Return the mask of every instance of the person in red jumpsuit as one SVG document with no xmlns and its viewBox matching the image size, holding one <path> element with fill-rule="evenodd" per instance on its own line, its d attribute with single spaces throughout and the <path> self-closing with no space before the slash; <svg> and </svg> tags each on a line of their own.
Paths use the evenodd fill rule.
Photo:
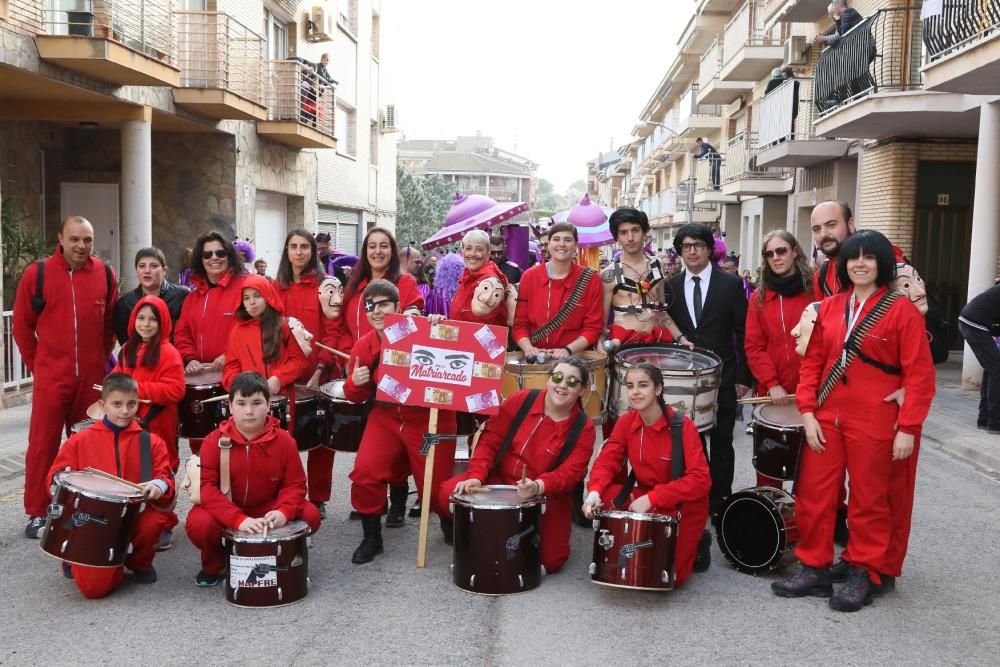
<svg viewBox="0 0 1000 667">
<path fill-rule="evenodd" d="M 465 266 L 450 305 L 450 319 L 507 327 L 511 326 L 516 292 L 509 284 L 506 277 L 497 265 L 490 258 L 490 239 L 488 234 L 481 230 L 473 230 L 466 233 L 462 240 L 462 255 Z"/>
<path fill-rule="evenodd" d="M 543 391 L 536 396 L 523 422 L 515 424 L 516 416 L 533 390 L 525 389 L 512 394 L 501 405 L 497 415 L 489 419 L 470 459 L 467 472 L 442 482 L 438 488 L 438 506 L 447 508 L 452 493 L 462 494 L 485 483 L 493 485 L 518 485 L 518 497 L 526 500 L 536 496 L 546 496 L 546 506 L 540 523 L 540 559 L 547 573 L 558 572 L 569 558 L 573 503 L 572 490 L 583 479 L 594 448 L 595 429 L 590 419 L 583 415 L 583 425 L 568 455 L 559 463 L 567 437 L 582 412 L 580 396 L 589 378 L 589 371 L 584 363 L 576 357 L 566 357 L 555 366 Z M 496 461 L 502 444 L 511 428 L 516 430 L 508 448 L 501 459 Z"/>
<path fill-rule="evenodd" d="M 284 250 L 275 278 L 275 285 L 285 309 L 286 316 L 296 318 L 314 339 L 329 347 L 336 346 L 337 328 L 336 322 L 325 317 L 318 295 L 320 284 L 327 277 L 319 258 L 317 244 L 312 234 L 303 228 L 297 228 L 288 233 L 285 240 Z M 332 474 L 334 459 L 334 451 L 326 447 L 318 447 L 309 451 L 307 457 L 308 498 L 319 509 L 321 516 L 325 519 L 325 503 L 329 501 L 332 489 Z M 298 379 L 299 383 L 315 389 L 336 371 L 339 377 L 337 362 L 332 353 L 317 346 L 313 346 L 308 366 Z"/>
<path fill-rule="evenodd" d="M 556 223 L 549 228 L 549 261 L 530 268 L 523 274 L 520 282 L 512 334 L 515 342 L 528 358 L 544 353 L 559 359 L 594 347 L 604 328 L 601 280 L 596 272 L 576 264 L 578 232 L 571 223 Z M 548 332 L 536 333 L 555 317 L 569 300 L 578 282 L 583 284 L 582 296 L 571 308 L 562 323 Z"/>
<path fill-rule="evenodd" d="M 794 235 L 784 230 L 776 230 L 767 234 L 762 242 L 764 260 L 760 288 L 753 294 L 748 305 L 744 343 L 748 366 L 757 384 L 757 391 L 770 397 L 775 405 L 792 405 L 794 400 L 789 397 L 798 385 L 800 358 L 795 352 L 795 341 L 790 332 L 798 323 L 803 310 L 812 300 L 812 273 L 808 259 Z M 757 484 L 781 487 L 781 482 L 757 472 Z"/>
<path fill-rule="evenodd" d="M 651 364 L 643 362 L 627 371 L 625 382 L 631 409 L 617 420 L 615 427 L 592 466 L 587 484 L 588 494 L 583 505 L 583 513 L 591 519 L 594 510 L 604 506 L 611 506 L 622 490 L 621 476 L 629 464 L 635 475 L 635 485 L 627 501 L 627 511 L 639 513 L 653 513 L 674 516 L 680 511 L 675 560 L 675 586 L 680 586 L 688 579 L 695 566 L 696 557 L 700 557 L 699 572 L 706 570 L 710 565 L 709 542 L 704 539 L 704 529 L 709 513 L 709 493 L 712 481 L 697 427 L 688 417 L 683 417 L 684 474 L 676 479 L 672 478 L 673 443 L 670 425 L 675 411 L 662 400 L 663 378 L 661 371 Z"/>
<path fill-rule="evenodd" d="M 377 279 L 384 279 L 396 286 L 399 292 L 397 312 L 414 315 L 421 315 L 426 304 L 415 279 L 401 270 L 397 242 L 389 231 L 380 227 L 374 227 L 363 237 L 361 257 L 351 272 L 345 291 L 343 312 L 338 321 L 338 342 L 334 347 L 343 352 L 349 352 L 353 347 L 371 328 L 364 306 L 363 292 L 369 283 Z M 405 476 L 391 481 L 386 525 L 390 527 L 400 527 L 404 525 L 408 484 Z M 345 374 L 350 375 L 352 369 L 346 368 Z M 353 512 L 351 518 L 356 516 Z"/>
<path fill-rule="evenodd" d="M 804 566 L 794 577 L 771 584 L 774 592 L 783 597 L 830 596 L 830 606 L 837 611 L 855 611 L 870 603 L 874 594 L 880 593 L 894 528 L 889 497 L 893 463 L 913 455 L 915 437 L 927 415 L 935 389 L 935 375 L 923 317 L 907 297 L 896 298 L 859 342 L 855 337 L 866 317 L 885 298 L 900 297 L 890 289 L 895 273 L 895 256 L 890 242 L 881 233 L 867 230 L 852 235 L 842 246 L 837 264 L 839 283 L 852 289 L 823 300 L 801 368 L 795 401 L 802 415 L 807 445 L 801 453 L 796 491 L 796 515 L 800 537 L 795 553 Z M 839 492 L 845 470 L 849 477 L 848 523 L 851 529 L 849 542 L 841 557 L 849 566 L 845 584 L 834 594 L 829 573 L 833 558 L 833 532 Z M 842 377 L 831 385 L 827 380 L 832 367 L 847 365 Z M 902 406 L 885 398 L 900 389 L 906 390 Z"/>
<path fill-rule="evenodd" d="M 305 501 L 306 479 L 297 447 L 291 435 L 280 427 L 278 420 L 268 414 L 270 393 L 267 381 L 257 372 L 247 372 L 238 374 L 232 381 L 229 392 L 232 415 L 204 440 L 201 451 L 200 504 L 193 506 L 188 514 L 185 528 L 190 540 L 201 552 L 201 569 L 195 578 L 198 587 L 211 587 L 217 585 L 227 564 L 222 538 L 225 528 L 251 533 L 262 533 L 266 528 L 280 528 L 290 521 L 301 520 L 308 524 L 313 535 L 319 530 L 321 519 L 315 506 Z M 225 437 L 231 446 L 229 459 L 231 496 L 226 496 L 220 488 L 220 441 Z"/>
<path fill-rule="evenodd" d="M 171 320 L 167 303 L 155 296 L 144 296 L 137 303 L 130 316 L 127 330 L 128 336 L 113 372 L 126 373 L 134 378 L 138 385 L 139 398 L 150 401 L 139 405 L 138 416 L 144 428 L 161 438 L 167 446 L 170 468 L 175 474 L 179 467 L 177 440 L 178 403 L 185 395 L 184 368 L 180 355 L 170 342 Z M 172 541 L 172 532 L 178 523 L 177 515 L 171 510 L 156 550 L 168 550 Z"/>
<path fill-rule="evenodd" d="M 130 569 L 136 582 L 142 584 L 152 584 L 158 579 L 153 564 L 156 546 L 171 513 L 163 510 L 172 507 L 175 496 L 175 484 L 166 445 L 158 435 L 150 433 L 151 480 L 141 480 L 141 448 L 139 436 L 143 429 L 135 419 L 138 406 L 139 391 L 135 379 L 123 373 L 112 373 L 103 379 L 100 406 L 106 416 L 101 421 L 69 438 L 62 446 L 45 480 L 51 485 L 55 473 L 65 470 L 81 470 L 91 467 L 140 485 L 147 497 L 148 503 L 139 516 L 131 538 L 131 551 L 122 567 L 106 568 L 63 563 L 64 575 L 73 579 L 78 589 L 86 598 L 101 598 L 113 591 L 122 582 L 124 567 Z"/>
<path fill-rule="evenodd" d="M 364 538 L 352 557 L 352 563 L 359 564 L 370 562 L 384 550 L 381 532 L 381 513 L 385 504 L 386 486 L 413 474 L 419 491 L 423 491 L 424 474 L 423 437 L 429 426 L 429 408 L 376 401 L 368 417 L 353 470 L 350 475 L 352 504 L 362 521 Z M 371 330 L 360 338 L 352 349 L 348 367 L 351 371 L 344 387 L 345 398 L 356 403 L 363 403 L 375 396 L 375 370 L 380 354 L 385 315 L 396 312 L 400 295 L 397 287 L 387 280 L 375 280 L 368 284 L 363 293 Z M 432 483 L 427 495 L 432 504 L 430 508 L 439 514 L 446 541 L 450 541 L 451 523 L 432 491 L 454 470 L 454 441 L 436 444 Z M 455 434 L 455 412 L 439 410 L 437 433 Z"/>
<path fill-rule="evenodd" d="M 24 532 L 27 537 L 37 539 L 44 524 L 49 495 L 47 475 L 64 435 L 73 424 L 86 418 L 86 408 L 96 399 L 92 386 L 99 383 L 105 374 L 108 357 L 114 345 L 113 314 L 118 297 L 117 278 L 113 269 L 92 255 L 94 236 L 93 226 L 84 218 L 72 215 L 64 220 L 58 236 L 59 244 L 51 257 L 28 266 L 21 277 L 14 304 L 13 335 L 24 363 L 33 375 L 32 406 L 25 466 L 24 509 L 29 518 Z M 43 265 L 43 294 L 37 294 L 39 265 Z"/>
</svg>

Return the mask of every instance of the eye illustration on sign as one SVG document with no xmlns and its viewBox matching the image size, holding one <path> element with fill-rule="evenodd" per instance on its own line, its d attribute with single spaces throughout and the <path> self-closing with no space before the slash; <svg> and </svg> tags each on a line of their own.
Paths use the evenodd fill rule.
<svg viewBox="0 0 1000 667">
<path fill-rule="evenodd" d="M 470 386 L 472 381 L 474 361 L 474 355 L 469 352 L 445 349 L 421 345 L 415 345 L 412 349 L 410 355 L 410 379 L 418 380 L 426 382 L 437 382 L 465 386 Z"/>
</svg>

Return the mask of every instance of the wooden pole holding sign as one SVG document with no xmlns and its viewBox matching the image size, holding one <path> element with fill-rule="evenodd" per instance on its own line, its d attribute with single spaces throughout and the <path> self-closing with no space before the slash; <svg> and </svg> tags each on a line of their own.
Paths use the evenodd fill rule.
<svg viewBox="0 0 1000 667">
<path fill-rule="evenodd" d="M 431 500 L 435 491 L 432 487 L 436 445 L 429 446 L 425 461 L 424 477 L 419 528 L 418 547 L 416 566 L 420 568 L 425 568 L 425 561 Z M 428 431 L 432 435 L 437 434 L 438 408 L 430 408 Z"/>
</svg>

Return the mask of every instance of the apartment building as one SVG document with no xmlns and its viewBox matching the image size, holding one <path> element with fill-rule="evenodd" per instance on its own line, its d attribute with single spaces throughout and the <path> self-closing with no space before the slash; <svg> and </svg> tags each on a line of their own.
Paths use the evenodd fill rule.
<svg viewBox="0 0 1000 667">
<path fill-rule="evenodd" d="M 131 260 L 138 248 L 154 244 L 163 249 L 175 276 L 184 250 L 202 232 L 215 227 L 228 236 L 252 239 L 270 267 L 277 267 L 286 230 L 297 226 L 332 231 L 340 248 L 354 252 L 367 225 L 395 226 L 395 110 L 384 67 L 392 62 L 385 12 L 392 3 L 374 0 L 7 0 L 0 2 L 0 197 L 15 204 L 16 216 L 51 247 L 63 216 L 82 213 L 96 226 L 95 251 L 118 267 L 127 284 L 133 284 Z M 327 54 L 326 73 L 315 66 Z"/>
<path fill-rule="evenodd" d="M 594 160 L 588 161 L 587 193 L 592 201 L 606 207 L 616 208 L 627 204 L 623 203 L 623 187 L 624 179 L 630 165 L 628 155 L 630 144 L 614 150 L 605 151 L 598 155 Z"/>
</svg>

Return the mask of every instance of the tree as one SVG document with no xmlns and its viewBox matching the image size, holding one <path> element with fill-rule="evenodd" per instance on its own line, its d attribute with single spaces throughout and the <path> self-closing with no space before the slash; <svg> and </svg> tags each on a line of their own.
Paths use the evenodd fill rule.
<svg viewBox="0 0 1000 667">
<path fill-rule="evenodd" d="M 553 184 L 542 177 L 538 181 L 535 192 L 535 208 L 559 211 L 567 208 L 567 202 L 564 197 L 555 193 Z"/>
<path fill-rule="evenodd" d="M 397 214 L 396 233 L 398 242 L 402 247 L 411 244 L 418 245 L 439 230 L 442 226 L 454 197 L 451 187 L 437 175 L 432 175 L 426 178 L 411 174 L 397 165 Z"/>
<path fill-rule="evenodd" d="M 580 179 L 570 184 L 566 192 L 566 197 L 570 206 L 576 205 L 587 191 L 587 185 L 585 181 Z"/>
</svg>

